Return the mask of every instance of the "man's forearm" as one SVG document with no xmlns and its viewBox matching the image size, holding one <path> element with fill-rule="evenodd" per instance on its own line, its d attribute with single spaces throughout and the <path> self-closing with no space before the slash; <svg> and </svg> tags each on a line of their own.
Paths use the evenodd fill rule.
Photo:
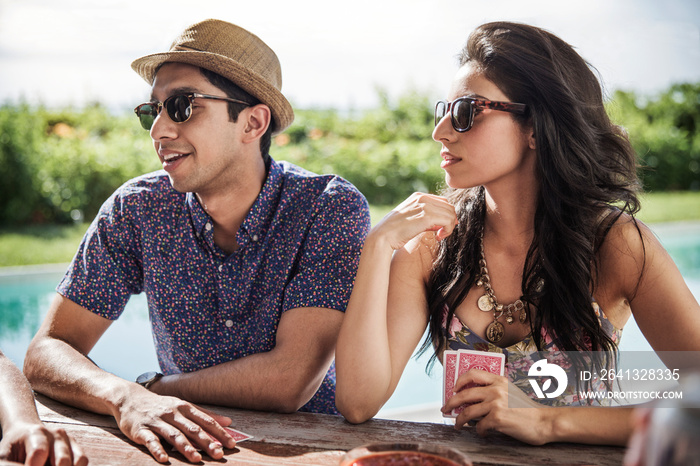
<svg viewBox="0 0 700 466">
<path fill-rule="evenodd" d="M 56 339 L 45 337 L 31 343 L 24 362 L 24 371 L 33 388 L 37 391 L 64 403 L 101 414 L 114 415 L 120 400 L 126 396 L 130 383 L 101 369 L 87 357 L 63 341 Z"/>
<path fill-rule="evenodd" d="M 324 308 L 296 308 L 284 312 L 278 326 L 275 346 L 271 351 L 251 355 L 194 372 L 163 377 L 150 387 L 155 393 L 176 396 L 191 402 L 279 412 L 292 412 L 297 410 L 311 399 L 320 386 L 334 357 L 335 345 L 343 314 L 336 310 Z"/>
<path fill-rule="evenodd" d="M 160 463 L 168 461 L 170 447 L 164 448 L 159 439 L 164 439 L 191 462 L 198 463 L 202 460 L 201 450 L 214 459 L 220 459 L 223 455 L 222 445 L 228 448 L 235 446 L 235 441 L 220 425 L 230 425 L 231 418 L 203 413 L 191 404 L 177 399 L 155 395 L 139 385 L 103 371 L 84 355 L 63 341 L 46 337 L 32 342 L 25 360 L 25 371 L 37 390 L 65 403 L 98 413 L 114 416 L 121 431 L 134 442 L 145 446 Z"/>
<path fill-rule="evenodd" d="M 151 390 L 159 394 L 179 397 L 191 402 L 249 409 L 283 412 L 294 412 L 308 402 L 317 390 L 322 382 L 330 362 L 326 363 L 326 371 L 314 373 L 305 370 L 291 360 L 276 357 L 275 352 L 253 354 L 237 360 L 224 363 L 194 372 L 166 376 L 151 386 Z"/>
</svg>

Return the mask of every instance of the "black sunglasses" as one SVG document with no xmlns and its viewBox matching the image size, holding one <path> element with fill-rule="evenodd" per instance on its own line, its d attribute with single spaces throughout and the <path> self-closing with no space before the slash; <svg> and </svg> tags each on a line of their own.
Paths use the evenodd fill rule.
<svg viewBox="0 0 700 466">
<path fill-rule="evenodd" d="M 231 98 L 218 96 L 195 93 L 185 93 L 181 94 L 175 94 L 169 97 L 162 103 L 156 102 L 144 103 L 137 106 L 134 110 L 143 128 L 147 130 L 150 130 L 156 118 L 164 107 L 169 117 L 173 122 L 182 123 L 188 121 L 192 114 L 192 105 L 195 98 L 199 98 L 225 101 L 247 105 L 248 106 L 253 105 L 247 102 Z"/>
<path fill-rule="evenodd" d="M 476 99 L 469 97 L 460 97 L 450 102 L 446 101 L 437 101 L 435 108 L 435 126 L 437 126 L 441 119 L 449 112 L 451 117 L 451 122 L 454 129 L 459 132 L 466 132 L 472 127 L 476 108 L 490 109 L 519 114 L 524 114 L 527 107 L 525 104 L 510 102 L 495 101 Z"/>
</svg>

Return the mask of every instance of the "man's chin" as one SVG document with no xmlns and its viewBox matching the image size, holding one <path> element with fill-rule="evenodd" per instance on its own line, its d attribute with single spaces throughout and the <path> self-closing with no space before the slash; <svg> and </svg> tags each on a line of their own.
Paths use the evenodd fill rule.
<svg viewBox="0 0 700 466">
<path fill-rule="evenodd" d="M 187 193 L 193 191 L 190 187 L 181 182 L 179 182 L 175 179 L 169 174 L 169 180 L 171 185 L 173 189 L 181 193 Z"/>
</svg>

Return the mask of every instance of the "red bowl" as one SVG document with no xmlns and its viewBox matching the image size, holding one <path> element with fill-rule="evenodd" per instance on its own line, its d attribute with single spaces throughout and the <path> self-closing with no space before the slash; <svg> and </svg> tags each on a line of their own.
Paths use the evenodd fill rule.
<svg viewBox="0 0 700 466">
<path fill-rule="evenodd" d="M 341 460 L 340 466 L 472 466 L 472 461 L 467 455 L 455 449 L 443 446 L 414 443 L 396 443 L 392 444 L 371 444 L 355 448 L 347 452 Z"/>
</svg>

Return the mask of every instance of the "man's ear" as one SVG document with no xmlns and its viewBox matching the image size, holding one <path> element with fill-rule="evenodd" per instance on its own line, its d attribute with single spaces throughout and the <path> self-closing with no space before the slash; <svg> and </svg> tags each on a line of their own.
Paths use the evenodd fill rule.
<svg viewBox="0 0 700 466">
<path fill-rule="evenodd" d="M 258 141 L 265 133 L 272 122 L 271 112 L 268 106 L 264 104 L 259 104 L 245 109 L 239 114 L 239 118 L 245 118 L 244 133 L 243 143 Z"/>
</svg>

